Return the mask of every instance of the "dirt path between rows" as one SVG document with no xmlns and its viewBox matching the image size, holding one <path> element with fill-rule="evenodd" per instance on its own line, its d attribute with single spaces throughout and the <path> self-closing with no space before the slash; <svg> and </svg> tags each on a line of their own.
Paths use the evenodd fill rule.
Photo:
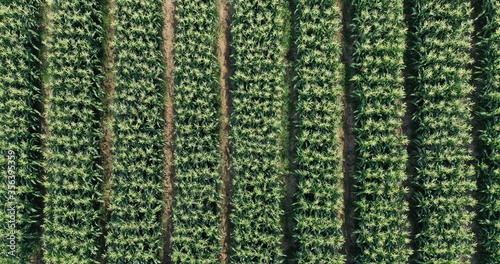
<svg viewBox="0 0 500 264">
<path fill-rule="evenodd" d="M 230 103 L 230 64 L 229 60 L 230 48 L 229 44 L 230 40 L 230 26 L 232 7 L 227 0 L 218 0 L 219 30 L 219 35 L 217 52 L 219 65 L 221 71 L 220 80 L 221 104 L 221 129 L 220 134 L 221 146 L 221 150 L 223 162 L 221 170 L 223 185 L 221 191 L 223 195 L 221 218 L 221 230 L 223 234 L 220 242 L 222 247 L 220 255 L 221 262 L 225 264 L 229 262 L 230 247 L 230 235 L 232 230 L 230 220 L 230 211 L 231 213 L 230 199 L 232 191 L 232 178 L 229 170 L 230 158 L 230 148 L 228 136 L 229 134 L 229 117 L 231 112 Z"/>
<path fill-rule="evenodd" d="M 344 217 L 343 230 L 345 238 L 344 252 L 346 255 L 346 263 L 354 263 L 354 256 L 357 250 L 353 234 L 357 225 L 355 217 L 354 204 L 356 199 L 354 187 L 355 183 L 354 175 L 356 162 L 355 139 L 355 134 L 353 130 L 355 125 L 354 114 L 355 105 L 352 99 L 352 87 L 349 80 L 353 77 L 353 72 L 350 66 L 353 60 L 352 56 L 354 49 L 351 39 L 351 30 L 350 26 L 352 21 L 352 7 L 343 1 L 339 1 L 339 6 L 342 15 L 343 33 L 345 43 L 345 47 L 343 53 L 343 60 L 345 67 L 345 91 L 342 99 L 344 108 L 343 117 L 343 128 L 341 132 L 342 138 L 344 183 Z"/>
<path fill-rule="evenodd" d="M 293 236 L 297 224 L 294 217 L 295 211 L 296 194 L 298 190 L 297 181 L 295 172 L 297 168 L 297 126 L 298 119 L 296 107 L 298 98 L 298 92 L 295 79 L 297 75 L 296 69 L 297 57 L 297 32 L 296 27 L 298 24 L 297 17 L 295 14 L 297 7 L 297 0 L 288 0 L 288 19 L 289 35 L 283 37 L 289 38 L 289 44 L 285 60 L 287 65 L 286 69 L 288 88 L 287 106 L 287 122 L 286 126 L 288 134 L 286 140 L 286 150 L 287 164 L 284 182 L 285 184 L 286 194 L 283 201 L 282 208 L 284 211 L 284 215 L 282 219 L 283 230 L 284 232 L 281 245 L 285 258 L 285 263 L 295 263 L 294 257 L 299 246 L 297 241 Z"/>
<path fill-rule="evenodd" d="M 175 6 L 173 0 L 164 0 L 163 6 L 164 24 L 162 33 L 163 41 L 163 52 L 166 65 L 165 78 L 166 83 L 165 87 L 166 91 L 165 96 L 165 138 L 166 142 L 164 150 L 165 156 L 165 170 L 164 197 L 165 207 L 163 215 L 162 226 L 164 237 L 164 246 L 162 260 L 162 264 L 172 263 L 171 255 L 172 251 L 172 244 L 171 235 L 173 231 L 173 223 L 171 217 L 174 194 L 173 184 L 175 175 L 174 164 L 174 105 L 173 101 L 174 91 L 174 78 L 173 74 L 174 66 L 174 45 L 175 23 Z"/>
<path fill-rule="evenodd" d="M 104 90 L 103 107 L 104 110 L 101 123 L 103 130 L 103 138 L 101 142 L 101 159 L 103 170 L 103 185 L 102 190 L 103 198 L 103 202 L 102 206 L 103 210 L 103 216 L 100 221 L 102 233 L 100 244 L 101 244 L 101 253 L 102 262 L 106 264 L 106 244 L 105 240 L 107 235 L 107 231 L 106 226 L 108 222 L 109 218 L 110 189 L 110 185 L 112 174 L 112 127 L 113 114 L 112 116 L 111 106 L 116 85 L 114 81 L 114 71 L 113 73 L 115 59 L 114 52 L 114 48 L 112 44 L 115 38 L 115 31 L 113 27 L 114 21 L 115 20 L 114 13 L 117 7 L 115 0 L 109 0 L 102 6 L 103 20 L 103 27 L 106 33 L 104 36 L 103 47 L 103 74 L 102 89 Z"/>
</svg>

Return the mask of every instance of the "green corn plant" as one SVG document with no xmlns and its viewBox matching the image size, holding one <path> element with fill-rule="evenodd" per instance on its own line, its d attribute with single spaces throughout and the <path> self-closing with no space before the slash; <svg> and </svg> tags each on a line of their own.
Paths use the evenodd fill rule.
<svg viewBox="0 0 500 264">
<path fill-rule="evenodd" d="M 40 164 L 40 114 L 35 110 L 35 106 L 40 103 L 40 91 L 37 85 L 39 81 L 37 68 L 39 64 L 37 53 L 39 38 L 37 31 L 37 13 L 41 3 L 37 0 L 19 0 L 4 2 L 0 5 L 0 118 L 0 203 L 2 207 L 0 214 L 1 225 L 0 230 L 0 263 L 28 263 L 33 256 L 39 252 L 41 209 L 41 185 L 39 176 Z"/>
<path fill-rule="evenodd" d="M 234 175 L 231 206 L 233 210 L 230 216 L 234 229 L 231 235 L 232 241 L 232 253 L 229 261 L 236 263 L 274 263 L 282 260 L 283 253 L 280 247 L 283 234 L 280 221 L 283 215 L 280 205 L 285 195 L 283 181 L 286 165 L 284 161 L 284 131 L 286 116 L 286 95 L 287 91 L 285 58 L 286 52 L 286 37 L 284 33 L 287 1 L 247 1 L 233 0 L 234 10 L 230 28 L 232 37 L 231 46 L 235 49 L 232 55 L 234 60 L 231 93 L 233 97 L 233 110 L 229 122 L 231 127 L 229 138 L 232 146 L 231 169 Z"/>
<path fill-rule="evenodd" d="M 295 69 L 297 76 L 294 83 L 298 94 L 296 109 L 298 119 L 297 130 L 297 168 L 295 172 L 298 188 L 296 195 L 297 202 L 293 213 L 297 223 L 295 229 L 295 238 L 299 246 L 296 256 L 298 263 L 345 263 L 345 256 L 340 253 L 344 242 L 342 230 L 342 222 L 337 216 L 342 213 L 343 197 L 341 180 L 343 176 L 339 134 L 341 123 L 343 107 L 340 99 L 342 92 L 343 68 L 340 57 L 342 51 L 339 34 L 341 27 L 340 11 L 335 1 L 302 0 L 297 2 L 295 17 L 296 44 L 297 49 Z"/>
<path fill-rule="evenodd" d="M 175 124 L 174 160 L 176 177 L 174 185 L 176 192 L 174 199 L 172 211 L 172 220 L 174 228 L 172 235 L 172 253 L 171 258 L 174 263 L 218 263 L 221 248 L 219 242 L 222 235 L 219 227 L 221 208 L 220 186 L 222 185 L 220 171 L 222 160 L 219 137 L 220 93 L 219 78 L 220 72 L 214 47 L 217 43 L 218 23 L 216 1 L 203 1 L 177 0 L 176 5 L 176 45 L 174 46 L 175 82 L 174 86 Z"/>
<path fill-rule="evenodd" d="M 482 26 L 477 34 L 479 40 L 478 47 L 480 58 L 476 75 L 479 86 L 478 101 L 478 111 L 477 115 L 483 126 L 479 136 L 479 142 L 481 149 L 478 171 L 479 206 L 478 217 L 480 228 L 480 242 L 481 262 L 491 264 L 500 262 L 500 205 L 498 201 L 500 201 L 500 124 L 500 79 L 499 75 L 500 69 L 500 3 L 496 1 L 485 0 L 479 1 L 480 13 L 479 20 Z"/>
<path fill-rule="evenodd" d="M 163 190 L 164 168 L 163 154 L 164 144 L 164 100 L 165 96 L 163 80 L 164 72 L 161 35 L 163 18 L 162 13 L 162 0 L 150 1 L 117 0 L 113 26 L 115 32 L 114 49 L 115 89 L 111 106 L 112 122 L 111 126 L 113 162 L 110 182 L 109 205 L 109 218 L 106 237 L 106 258 L 109 263 L 160 263 L 160 256 L 163 248 L 161 220 L 163 209 Z"/>
<path fill-rule="evenodd" d="M 415 187 L 413 198 L 416 209 L 417 222 L 414 242 L 415 250 L 414 259 L 416 263 L 442 262 L 453 263 L 468 263 L 475 250 L 474 235 L 470 228 L 475 214 L 467 209 L 477 204 L 471 193 L 477 189 L 473 180 L 474 170 L 471 164 L 472 156 L 468 149 L 471 139 L 471 103 L 467 98 L 474 88 L 470 85 L 471 73 L 469 69 L 472 62 L 470 55 L 472 27 L 470 2 L 460 1 L 436 1 L 420 0 L 412 4 L 411 20 L 414 24 L 412 50 L 415 75 L 411 77 L 415 87 L 413 103 L 417 106 L 412 118 L 418 125 L 415 141 L 417 162 L 413 183 Z"/>
<path fill-rule="evenodd" d="M 44 87 L 47 91 L 46 111 L 45 115 L 47 126 L 43 166 L 45 171 L 44 185 L 46 192 L 44 196 L 43 251 L 45 263 L 99 263 L 99 247 L 97 241 L 101 233 L 98 223 L 100 213 L 98 209 L 101 198 L 99 185 L 102 179 L 99 154 L 99 142 L 102 137 L 98 117 L 102 111 L 101 101 L 102 95 L 99 85 L 101 79 L 100 60 L 96 52 L 100 47 L 101 21 L 100 6 L 99 1 L 53 1 L 47 5 L 47 35 L 44 41 L 46 52 L 46 68 L 43 74 Z"/>
<path fill-rule="evenodd" d="M 351 80 L 353 98 L 356 103 L 355 120 L 356 145 L 358 154 L 355 176 L 355 187 L 357 199 L 355 207 L 358 226 L 354 233 L 359 254 L 354 256 L 356 263 L 406 263 L 411 253 L 408 247 L 409 239 L 409 221 L 406 215 L 409 209 L 405 197 L 408 191 L 403 185 L 407 178 L 405 171 L 408 158 L 406 151 L 408 140 L 402 132 L 402 119 L 405 113 L 406 107 L 403 101 L 405 97 L 402 74 L 404 67 L 403 55 L 405 51 L 406 31 L 403 0 L 391 1 L 386 0 L 368 1 L 350 0 L 353 8 L 352 36 L 354 49 L 352 66 L 354 74 Z"/>
</svg>

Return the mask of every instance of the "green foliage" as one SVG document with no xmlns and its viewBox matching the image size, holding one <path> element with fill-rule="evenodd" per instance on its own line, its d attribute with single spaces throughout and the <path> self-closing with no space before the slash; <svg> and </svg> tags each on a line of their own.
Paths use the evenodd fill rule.
<svg viewBox="0 0 500 264">
<path fill-rule="evenodd" d="M 117 6 L 109 18 L 101 15 L 105 0 L 47 0 L 42 14 L 40 0 L 11 0 L 0 3 L 0 202 L 4 205 L 0 213 L 0 263 L 28 263 L 42 249 L 45 263 L 129 263 L 159 263 L 165 241 L 162 226 L 165 172 L 164 161 L 165 66 L 162 37 L 164 0 L 115 0 Z M 405 263 L 409 261 L 417 263 L 469 263 L 476 250 L 475 237 L 471 230 L 475 205 L 474 160 L 469 149 L 471 142 L 471 46 L 471 0 L 348 0 L 352 7 L 352 78 L 349 82 L 354 102 L 357 157 L 355 179 L 357 229 L 353 235 L 359 252 L 352 258 L 355 263 Z M 342 61 L 341 17 L 338 0 L 295 0 L 295 79 L 297 124 L 287 124 L 288 89 L 286 53 L 291 43 L 289 0 L 230 0 L 234 7 L 231 25 L 232 70 L 231 75 L 232 113 L 230 117 L 230 172 L 234 175 L 231 202 L 230 263 L 284 263 L 282 222 L 285 191 L 287 127 L 297 126 L 295 175 L 298 186 L 293 214 L 296 221 L 294 236 L 298 246 L 294 256 L 296 263 L 344 263 L 342 160 L 340 138 L 344 68 Z M 175 194 L 172 211 L 172 262 L 177 263 L 220 263 L 221 178 L 219 68 L 216 54 L 218 31 L 217 0 L 175 0 L 174 133 Z M 500 263 L 500 29 L 499 0 L 475 0 L 478 11 L 477 116 L 481 128 L 478 138 L 478 263 Z M 105 19 L 109 19 L 115 35 L 111 45 L 115 61 L 111 68 L 115 86 L 111 107 L 112 175 L 109 183 L 109 212 L 103 212 L 103 174 L 101 153 L 103 108 L 102 63 Z M 410 250 L 406 174 L 408 138 L 402 133 L 402 120 L 406 111 L 405 96 L 415 105 L 414 121 L 415 171 L 413 177 L 415 216 L 414 252 Z M 404 2 L 411 6 L 410 88 L 414 94 L 405 95 L 403 74 L 407 32 L 404 20 Z M 11 194 L 16 204 L 16 258 L 8 258 L 9 247 Z M 45 105 L 46 133 L 41 150 L 40 123 L 41 82 L 47 92 Z M 16 192 L 9 193 L 9 157 L 15 157 Z M 46 33 L 39 37 L 36 32 L 46 26 Z M 43 65 L 36 56 L 40 52 L 45 56 Z M 101 228 L 104 216 L 107 222 L 105 234 Z M 39 52 L 39 38 L 45 38 Z"/>
<path fill-rule="evenodd" d="M 299 244 L 299 249 L 296 253 L 297 263 L 345 263 L 345 258 L 340 252 L 343 246 L 344 240 L 342 229 L 342 220 L 337 216 L 342 212 L 343 204 L 342 177 L 343 179 L 339 131 L 341 124 L 343 107 L 340 99 L 342 94 L 343 86 L 343 65 L 340 60 L 342 50 L 339 33 L 341 28 L 340 11 L 335 0 L 324 1 L 320 0 L 299 0 L 297 4 L 295 16 L 297 22 L 295 26 L 296 30 L 297 61 L 295 65 L 297 76 L 295 80 L 295 87 L 298 94 L 296 110 L 298 120 L 297 127 L 297 154 L 296 159 L 297 167 L 295 173 L 297 179 L 298 189 L 296 195 L 297 201 L 294 214 L 297 224 L 295 230 L 295 237 Z"/>
<path fill-rule="evenodd" d="M 232 148 L 230 169 L 234 175 L 234 185 L 231 205 L 233 209 L 230 219 L 233 225 L 231 263 L 275 263 L 282 260 L 283 254 L 280 247 L 283 234 L 280 222 L 283 212 L 280 206 L 285 194 L 283 181 L 285 168 L 284 161 L 283 130 L 284 126 L 286 103 L 285 95 L 287 90 L 285 57 L 286 47 L 282 45 L 284 39 L 283 30 L 285 23 L 284 16 L 288 1 L 237 0 L 233 0 L 234 10 L 231 26 L 234 67 L 232 78 L 233 111 L 230 118 L 230 140 Z"/>
<path fill-rule="evenodd" d="M 112 135 L 112 150 L 113 154 L 110 198 L 109 205 L 110 214 L 106 239 L 107 251 L 106 256 L 109 263 L 160 263 L 160 256 L 163 246 L 161 220 L 163 209 L 164 155 L 164 83 L 162 79 L 164 72 L 161 34 L 163 22 L 161 0 L 148 1 L 126 0 L 117 0 L 114 18 L 115 41 L 114 45 L 115 61 L 115 80 L 116 86 L 111 107 L 113 118 L 111 129 Z"/>
<path fill-rule="evenodd" d="M 403 0 L 392 1 L 388 0 L 365 1 L 353 0 L 353 29 L 354 49 L 352 66 L 354 74 L 351 80 L 353 87 L 353 99 L 355 103 L 355 128 L 358 157 L 355 175 L 357 200 L 355 206 L 358 225 L 355 235 L 360 254 L 354 257 L 357 263 L 406 263 L 412 251 L 408 248 L 409 238 L 409 222 L 406 215 L 409 209 L 405 197 L 408 191 L 403 185 L 407 177 L 405 172 L 408 156 L 406 151 L 408 140 L 402 131 L 402 119 L 405 113 L 406 107 L 403 101 L 405 97 L 404 82 L 402 74 L 404 67 L 403 55 L 405 50 L 406 30 L 403 11 Z"/>
<path fill-rule="evenodd" d="M 175 109 L 175 139 L 174 143 L 175 175 L 175 194 L 172 212 L 173 229 L 172 240 L 172 259 L 174 263 L 219 263 L 220 245 L 219 241 L 222 234 L 219 227 L 221 210 L 221 197 L 219 188 L 222 184 L 220 174 L 222 161 L 219 136 L 220 94 L 219 78 L 220 74 L 216 53 L 218 30 L 217 1 L 187 0 L 176 0 L 176 27 L 174 59 L 175 69 L 174 101 Z"/>
<path fill-rule="evenodd" d="M 479 136 L 480 146 L 482 151 L 479 169 L 479 176 L 478 187 L 480 192 L 479 196 L 479 216 L 481 228 L 480 239 L 482 248 L 485 252 L 484 257 L 481 261 L 485 263 L 500 263 L 500 13 L 500 1 L 485 0 L 481 2 L 482 7 L 480 21 L 484 23 L 478 34 L 480 41 L 478 45 L 481 59 L 479 63 L 478 81 L 480 86 L 478 100 L 478 115 L 484 127 Z"/>
<path fill-rule="evenodd" d="M 99 143 L 102 136 L 97 117 L 102 110 L 101 101 L 102 94 L 99 85 L 101 79 L 100 62 L 96 52 L 100 47 L 100 22 L 99 1 L 72 0 L 74 1 L 53 1 L 48 7 L 47 37 L 44 41 L 46 52 L 46 66 L 44 80 L 48 96 L 46 104 L 47 136 L 45 140 L 44 167 L 46 174 L 44 185 L 46 192 L 44 199 L 43 249 L 45 263 L 98 263 L 98 246 L 96 241 L 100 235 L 98 220 L 100 216 L 98 208 L 101 197 L 99 183 L 102 179 L 102 171 L 99 165 Z"/>
<path fill-rule="evenodd" d="M 37 79 L 36 68 L 39 64 L 36 58 L 36 46 L 38 36 L 35 32 L 36 26 L 36 12 L 41 1 L 35 0 L 19 0 L 0 4 L 0 128 L 0 180 L 0 203 L 3 207 L 0 211 L 0 263 L 27 263 L 34 253 L 40 237 L 39 220 L 41 216 L 40 200 L 39 158 L 40 153 L 39 144 L 40 139 L 37 127 L 40 121 L 40 116 L 34 107 L 40 101 L 40 92 L 36 85 Z M 14 257 L 9 257 L 10 247 L 10 231 L 15 231 L 15 248 L 13 252 Z M 13 220 L 9 211 L 10 207 L 15 207 L 16 211 Z M 15 154 L 8 154 L 11 150 Z"/>
<path fill-rule="evenodd" d="M 447 1 L 419 0 L 414 3 L 412 11 L 412 19 L 415 25 L 415 46 L 412 51 L 416 56 L 414 65 L 415 71 L 415 102 L 417 109 L 413 118 L 418 125 L 416 142 L 417 150 L 417 171 L 414 179 L 415 191 L 413 198 L 416 204 L 416 213 L 418 221 L 414 244 L 416 248 L 415 259 L 416 263 L 468 263 L 475 250 L 474 234 L 470 231 L 474 213 L 468 210 L 477 203 L 471 194 L 476 188 L 473 178 L 475 169 L 471 166 L 472 156 L 468 149 L 471 142 L 471 103 L 468 97 L 473 89 L 469 82 L 471 78 L 470 68 L 472 60 L 469 54 L 471 49 L 472 20 L 470 18 L 471 10 L 469 2 L 459 0 Z"/>
</svg>

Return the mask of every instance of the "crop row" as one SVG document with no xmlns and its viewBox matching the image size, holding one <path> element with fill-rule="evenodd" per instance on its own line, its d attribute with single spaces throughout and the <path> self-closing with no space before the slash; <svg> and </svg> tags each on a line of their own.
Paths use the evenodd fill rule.
<svg viewBox="0 0 500 264">
<path fill-rule="evenodd" d="M 343 109 L 341 99 L 343 89 L 344 69 L 343 64 L 340 60 L 342 51 L 340 37 L 341 24 L 340 11 L 335 0 L 324 1 L 320 0 L 301 0 L 297 2 L 294 25 L 297 38 L 295 42 L 297 59 L 294 68 L 297 75 L 295 79 L 295 88 L 298 94 L 296 103 L 297 123 L 296 163 L 297 167 L 295 173 L 298 187 L 296 195 L 297 200 L 294 213 L 294 217 L 297 223 L 295 229 L 295 238 L 299 246 L 296 256 L 298 263 L 345 263 L 345 256 L 340 253 L 344 243 L 344 237 L 342 231 L 342 220 L 338 216 L 343 210 L 342 162 L 339 132 L 341 126 Z"/>
<path fill-rule="evenodd" d="M 40 91 L 37 85 L 38 79 L 36 74 L 39 64 L 36 58 L 36 45 L 39 36 L 35 33 L 37 26 L 36 13 L 39 7 L 40 1 L 35 0 L 13 1 L 0 5 L 0 60 L 2 64 L 0 68 L 0 148 L 1 152 L 0 159 L 0 203 L 2 207 L 0 214 L 1 225 L 0 230 L 0 263 L 26 263 L 34 252 L 39 240 L 40 233 L 39 229 L 41 212 L 40 201 L 40 181 L 38 177 L 39 165 L 39 132 L 36 128 L 40 125 L 40 115 L 35 109 L 40 99 Z"/>
<path fill-rule="evenodd" d="M 164 162 L 164 111 L 165 85 L 162 77 L 165 73 L 161 34 L 163 22 L 161 0 L 147 1 L 125 0 L 116 0 L 116 8 L 111 15 L 114 19 L 113 27 L 115 34 L 115 40 L 112 44 L 115 60 L 113 67 L 115 86 L 111 108 L 113 119 L 111 123 L 112 145 L 112 168 L 109 198 L 109 217 L 106 233 L 107 259 L 109 263 L 159 263 L 163 246 L 162 235 L 163 187 L 165 171 Z"/>
<path fill-rule="evenodd" d="M 479 167 L 479 176 L 478 187 L 481 192 L 480 197 L 479 215 L 480 223 L 482 230 L 480 238 L 482 249 L 485 253 L 484 263 L 500 263 L 500 150 L 500 41 L 500 1 L 483 0 L 485 1 L 480 1 L 483 13 L 479 20 L 483 23 L 478 35 L 479 43 L 478 45 L 482 59 L 479 62 L 479 70 L 478 79 L 480 87 L 478 99 L 478 111 L 479 119 L 484 126 L 480 134 L 481 161 Z"/>
<path fill-rule="evenodd" d="M 218 263 L 221 248 L 219 244 L 221 233 L 219 226 L 221 210 L 221 202 L 220 187 L 222 183 L 220 174 L 222 161 L 219 141 L 220 97 L 219 78 L 220 72 L 217 61 L 216 50 L 218 30 L 217 1 L 187 0 L 178 0 L 176 4 L 176 26 L 174 52 L 175 75 L 174 94 L 175 116 L 175 133 L 174 148 L 175 180 L 174 184 L 175 194 L 172 212 L 173 231 L 172 236 L 172 259 L 174 263 Z"/>
<path fill-rule="evenodd" d="M 102 110 L 101 101 L 102 95 L 99 84 L 101 79 L 100 68 L 100 60 L 96 51 L 100 49 L 100 22 L 95 19 L 100 17 L 100 7 L 97 1 L 71 0 L 73 1 L 53 1 L 47 7 L 47 35 L 44 40 L 46 52 L 46 65 L 42 76 L 47 99 L 45 103 L 45 116 L 47 124 L 43 165 L 46 174 L 44 180 L 45 193 L 44 198 L 43 249 L 45 263 L 97 263 L 98 255 L 97 240 L 101 233 L 98 224 L 100 214 L 98 209 L 101 196 L 99 183 L 102 178 L 102 171 L 100 167 L 99 144 L 102 135 L 98 118 Z"/>
<path fill-rule="evenodd" d="M 1 173 L 0 200 L 4 205 L 0 213 L 0 263 L 28 263 L 41 249 L 46 263 L 160 263 L 164 248 L 163 211 L 165 171 L 165 62 L 162 35 L 164 1 L 116 0 L 111 16 L 114 40 L 108 44 L 114 53 L 111 119 L 112 160 L 110 181 L 103 183 L 102 154 L 104 102 L 102 63 L 103 30 L 102 1 L 93 0 L 47 1 L 44 12 L 43 50 L 38 51 L 37 19 L 42 0 L 18 0 L 0 5 L 0 163 Z M 356 229 L 353 236 L 358 251 L 352 260 L 357 263 L 403 263 L 410 260 L 416 263 L 466 263 L 477 250 L 472 227 L 475 204 L 474 160 L 471 151 L 471 64 L 472 23 L 470 2 L 455 0 L 444 1 L 426 0 L 410 1 L 410 47 L 406 45 L 407 29 L 404 16 L 404 0 L 351 0 L 353 20 L 349 27 L 353 51 L 348 84 L 353 99 L 356 143 L 355 202 Z M 292 20 L 288 1 L 231 0 L 234 7 L 231 25 L 232 70 L 231 83 L 232 105 L 229 139 L 231 145 L 230 172 L 234 177 L 231 199 L 230 263 L 283 263 L 284 220 L 285 177 L 289 168 L 286 147 L 290 128 L 296 132 L 295 176 L 297 183 L 294 206 L 294 261 L 301 263 L 344 263 L 343 201 L 341 141 L 344 77 L 340 11 L 336 0 L 297 0 Z M 220 126 L 221 122 L 220 73 L 216 53 L 218 31 L 217 0 L 175 0 L 174 91 L 174 194 L 172 212 L 172 262 L 177 263 L 219 263 L 221 247 L 221 173 Z M 486 263 L 499 263 L 500 118 L 499 65 L 500 60 L 499 1 L 481 0 L 477 82 L 479 134 L 478 196 L 479 253 Z M 410 242 L 407 196 L 408 140 L 402 129 L 407 100 L 412 103 L 414 133 L 409 150 L 415 159 L 411 182 L 415 238 Z M 291 35 L 289 21 L 294 21 L 294 79 L 288 80 L 290 68 L 285 59 Z M 287 123 L 290 80 L 298 93 L 294 109 L 298 123 Z M 410 94 L 405 94 L 403 72 L 405 68 L 403 56 L 409 48 L 408 81 Z M 44 139 L 39 137 L 41 117 L 37 110 L 42 104 L 40 82 L 44 92 Z M 8 256 L 11 229 L 15 240 L 14 259 Z M 36 58 L 41 51 L 43 64 Z"/>
<path fill-rule="evenodd" d="M 392 1 L 388 0 L 365 1 L 355 0 L 353 4 L 353 63 L 352 92 L 355 105 L 354 109 L 357 159 L 355 177 L 355 190 L 357 198 L 355 205 L 357 224 L 357 230 L 355 231 L 356 243 L 360 253 L 356 257 L 356 263 L 406 263 L 411 252 L 407 246 L 409 242 L 409 222 L 407 217 L 408 207 L 405 197 L 408 191 L 404 184 L 406 179 L 407 149 L 408 140 L 402 131 L 402 121 L 406 108 L 403 101 L 405 96 L 403 72 L 404 66 L 403 56 L 405 51 L 406 31 L 403 9 L 403 0 Z"/>
<path fill-rule="evenodd" d="M 415 84 L 414 101 L 417 107 L 412 119 L 419 125 L 415 131 L 416 161 L 416 171 L 413 182 L 415 189 L 413 197 L 416 208 L 417 223 L 415 241 L 415 259 L 416 263 L 431 262 L 447 262 L 460 263 L 469 261 L 475 250 L 474 234 L 470 231 L 474 213 L 469 210 L 475 203 L 472 193 L 476 188 L 473 179 L 475 173 L 472 163 L 473 158 L 467 147 L 471 144 L 471 103 L 468 98 L 473 89 L 470 83 L 472 60 L 470 56 L 472 34 L 473 33 L 470 2 L 458 0 L 448 1 L 418 0 L 413 4 L 411 18 L 414 28 L 412 53 L 416 56 L 412 66 L 416 70 L 412 80 Z"/>
<path fill-rule="evenodd" d="M 287 1 L 233 0 L 234 10 L 231 27 L 234 66 L 234 73 L 231 77 L 232 82 L 233 110 L 230 119 L 231 130 L 229 135 L 232 146 L 231 163 L 230 168 L 234 176 L 233 182 L 234 186 L 231 204 L 233 210 L 230 218 L 234 229 L 231 235 L 232 243 L 231 263 L 265 263 L 278 262 L 283 256 L 280 246 L 283 232 L 280 222 L 283 212 L 280 206 L 285 194 L 283 181 L 285 169 L 284 156 L 284 135 L 287 86 L 285 61 L 286 47 L 285 16 Z"/>
</svg>

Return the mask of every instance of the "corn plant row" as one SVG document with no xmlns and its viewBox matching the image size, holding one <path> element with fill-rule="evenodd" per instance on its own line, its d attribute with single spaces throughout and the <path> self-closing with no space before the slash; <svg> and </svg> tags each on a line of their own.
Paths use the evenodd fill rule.
<svg viewBox="0 0 500 264">
<path fill-rule="evenodd" d="M 1 224 L 0 229 L 0 263 L 28 263 L 29 259 L 34 253 L 40 237 L 39 226 L 39 221 L 41 213 L 40 202 L 40 181 L 38 177 L 39 165 L 38 161 L 40 152 L 39 145 L 40 137 L 37 129 L 40 121 L 40 116 L 34 106 L 40 102 L 40 89 L 35 85 L 38 81 L 36 68 L 39 64 L 36 58 L 37 54 L 35 45 L 39 36 L 35 33 L 36 27 L 36 12 L 39 7 L 40 1 L 34 0 L 13 1 L 0 5 L 0 60 L 2 64 L 0 68 L 0 147 L 1 151 L 0 160 L 1 171 L 0 202 L 2 209 L 0 213 Z"/>
<path fill-rule="evenodd" d="M 234 183 L 231 205 L 233 209 L 230 218 L 233 225 L 231 263 L 272 263 L 280 261 L 283 255 L 280 247 L 283 234 L 280 222 L 283 212 L 280 206 L 285 194 L 283 178 L 285 168 L 284 159 L 284 138 L 286 95 L 287 90 L 285 57 L 286 49 L 284 29 L 285 25 L 284 13 L 287 5 L 287 1 L 233 0 L 234 12 L 231 24 L 234 70 L 232 81 L 233 111 L 230 118 L 230 141 L 232 145 L 231 170 L 234 175 Z"/>
<path fill-rule="evenodd" d="M 298 0 L 295 15 L 297 38 L 295 43 L 297 48 L 297 60 L 294 66 L 297 74 L 295 85 L 298 95 L 296 106 L 296 111 L 298 119 L 297 128 L 297 154 L 296 159 L 297 167 L 295 172 L 298 188 L 296 195 L 297 201 L 294 214 L 296 220 L 295 237 L 299 245 L 299 249 L 296 253 L 297 263 L 345 263 L 345 256 L 339 252 L 343 248 L 344 240 L 342 229 L 342 220 L 337 217 L 342 211 L 343 206 L 342 165 L 339 132 L 341 125 L 343 107 L 340 99 L 343 91 L 344 68 L 340 60 L 342 49 L 339 33 L 341 29 L 340 11 L 336 0 Z"/>
<path fill-rule="evenodd" d="M 356 243 L 360 253 L 355 257 L 357 263 L 405 263 L 412 251 L 408 248 L 409 238 L 407 213 L 409 208 L 405 198 L 408 190 L 402 185 L 407 178 L 405 171 L 408 156 L 406 151 L 408 140 L 402 131 L 402 119 L 405 113 L 406 107 L 403 101 L 405 96 L 403 72 L 404 66 L 403 55 L 405 50 L 406 30 L 403 9 L 403 0 L 383 0 L 369 1 L 353 0 L 353 43 L 354 49 L 352 66 L 354 74 L 351 80 L 355 105 L 355 127 L 357 155 L 356 171 L 354 176 L 357 200 L 355 204 L 356 216 L 358 223 L 355 233 Z"/>
<path fill-rule="evenodd" d="M 113 156 L 109 200 L 110 215 L 106 234 L 107 256 L 108 263 L 160 263 L 160 255 L 163 247 L 161 220 L 163 208 L 163 192 L 164 166 L 163 156 L 164 140 L 164 82 L 161 78 L 164 74 L 161 33 L 162 27 L 162 0 L 148 1 L 116 0 L 115 21 L 113 25 L 115 32 L 114 52 L 115 56 L 115 88 L 111 110 L 113 117 L 111 128 L 112 135 L 112 150 Z"/>
<path fill-rule="evenodd" d="M 476 187 L 473 181 L 474 169 L 471 164 L 472 156 L 468 149 L 471 142 L 471 103 L 468 98 L 473 89 L 469 82 L 471 78 L 470 66 L 473 62 L 470 56 L 472 27 L 470 2 L 458 0 L 447 1 L 419 0 L 413 4 L 411 18 L 415 26 L 413 49 L 415 74 L 412 78 L 415 83 L 414 100 L 417 109 L 413 116 L 414 121 L 418 124 L 415 141 L 417 152 L 416 172 L 414 176 L 415 193 L 413 197 L 416 208 L 417 221 L 415 241 L 415 263 L 467 263 L 475 250 L 474 234 L 470 231 L 474 213 L 467 209 L 475 205 L 475 199 L 471 196 Z"/>
<path fill-rule="evenodd" d="M 219 188 L 222 184 L 220 174 L 222 161 L 219 136 L 220 98 L 219 78 L 220 72 L 217 61 L 216 50 L 218 30 L 217 1 L 187 0 L 177 0 L 176 5 L 176 25 L 174 61 L 175 67 L 174 103 L 175 107 L 175 140 L 174 144 L 175 156 L 175 194 L 172 212 L 173 231 L 172 238 L 172 259 L 174 263 L 218 263 L 221 248 L 219 242 L 221 235 L 219 226 L 221 209 L 221 197 Z"/>
<path fill-rule="evenodd" d="M 487 263 L 500 263 L 500 143 L 500 28 L 500 1 L 485 0 L 481 1 L 482 7 L 480 20 L 483 24 L 478 36 L 480 41 L 478 45 L 480 50 L 481 58 L 479 64 L 479 86 L 478 111 L 479 117 L 484 127 L 480 134 L 480 146 L 482 150 L 479 168 L 479 176 L 478 187 L 480 192 L 479 209 L 479 215 L 481 230 L 480 240 L 482 244 L 482 248 L 485 252 L 482 262 Z"/>
<path fill-rule="evenodd" d="M 47 36 L 44 40 L 46 51 L 46 67 L 43 78 L 45 88 L 47 92 L 46 110 L 47 130 L 43 164 L 46 174 L 44 181 L 45 193 L 43 247 L 45 263 L 98 263 L 98 246 L 96 241 L 101 232 L 98 225 L 100 214 L 98 208 L 101 197 L 99 183 L 102 179 L 102 171 L 99 165 L 99 143 L 102 136 L 97 117 L 102 112 L 101 99 L 102 95 L 99 85 L 101 79 L 100 62 L 96 52 L 100 47 L 100 22 L 94 19 L 100 18 L 99 1 L 71 0 L 73 1 L 53 1 L 48 6 Z"/>
</svg>

